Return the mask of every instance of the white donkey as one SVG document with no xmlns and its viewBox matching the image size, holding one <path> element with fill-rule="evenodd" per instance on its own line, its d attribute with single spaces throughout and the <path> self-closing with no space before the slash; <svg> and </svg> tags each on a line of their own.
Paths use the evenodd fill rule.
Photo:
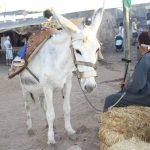
<svg viewBox="0 0 150 150">
<path fill-rule="evenodd" d="M 39 90 L 43 92 L 46 105 L 46 116 L 48 124 L 48 143 L 53 147 L 55 143 L 54 133 L 53 129 L 53 125 L 55 117 L 55 113 L 53 105 L 53 91 L 55 88 L 59 88 L 63 89 L 64 93 L 64 102 L 63 107 L 65 124 L 65 128 L 70 136 L 75 133 L 75 130 L 72 128 L 70 120 L 70 110 L 71 112 L 70 103 L 70 95 L 72 84 L 72 73 L 76 68 L 77 74 L 80 79 L 80 84 L 82 88 L 85 92 L 91 92 L 96 86 L 95 78 L 96 72 L 94 67 L 97 59 L 96 52 L 100 49 L 100 45 L 96 37 L 97 32 L 101 21 L 102 13 L 99 8 L 93 15 L 92 22 L 90 26 L 82 25 L 80 29 L 70 21 L 62 16 L 56 15 L 59 21 L 65 29 L 57 33 L 50 38 L 46 42 L 38 52 L 28 63 L 28 67 L 33 73 L 26 69 L 20 74 L 20 79 L 22 87 L 24 99 L 25 99 L 25 106 L 27 113 L 27 121 L 28 131 L 32 131 L 32 123 L 30 115 L 30 111 L 28 102 L 30 93 L 36 90 Z"/>
</svg>

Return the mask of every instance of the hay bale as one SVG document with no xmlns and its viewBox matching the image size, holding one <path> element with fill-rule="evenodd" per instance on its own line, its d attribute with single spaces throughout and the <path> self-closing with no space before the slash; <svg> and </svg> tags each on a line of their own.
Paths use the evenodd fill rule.
<svg viewBox="0 0 150 150">
<path fill-rule="evenodd" d="M 109 150 L 150 150 L 150 143 L 146 143 L 146 142 L 139 140 L 141 139 L 134 138 L 132 138 L 128 140 L 124 140 L 115 144 L 111 147 L 110 146 Z"/>
<path fill-rule="evenodd" d="M 101 116 L 101 120 L 99 134 L 100 144 L 101 150 L 106 150 L 114 144 L 121 141 L 132 138 L 132 137 L 136 137 L 143 141 L 150 142 L 150 109 L 149 107 L 137 106 L 127 106 L 129 107 L 124 107 L 114 108 L 108 111 L 103 113 Z"/>
</svg>

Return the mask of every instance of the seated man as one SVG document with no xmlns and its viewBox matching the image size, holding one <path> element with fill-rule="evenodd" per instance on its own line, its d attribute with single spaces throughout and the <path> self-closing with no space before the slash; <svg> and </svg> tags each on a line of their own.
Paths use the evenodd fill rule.
<svg viewBox="0 0 150 150">
<path fill-rule="evenodd" d="M 25 55 L 27 47 L 27 44 L 24 44 L 23 48 L 22 46 L 21 48 L 18 52 L 16 57 L 14 59 L 12 63 L 13 65 L 18 66 L 23 66 L 25 64 L 25 60 L 23 59 L 25 59 Z"/>
<path fill-rule="evenodd" d="M 133 105 L 139 105 L 146 106 L 150 107 L 150 32 L 142 32 L 139 36 L 138 40 L 139 44 L 139 51 L 142 56 L 142 57 L 139 61 L 136 66 L 133 74 L 132 77 L 127 84 L 124 85 L 123 91 L 121 91 L 115 94 L 108 96 L 105 101 L 104 107 L 104 111 L 107 111 L 109 107 L 113 106 L 115 103 L 116 105 L 114 106 L 118 107 Z M 125 92 L 125 94 L 120 100 L 120 98 Z"/>
<path fill-rule="evenodd" d="M 13 61 L 15 67 L 16 66 L 23 66 L 25 63 L 24 59 L 26 54 L 27 44 L 26 42 L 25 45 L 18 51 L 17 55 Z M 44 11 L 43 14 L 44 17 L 47 18 L 47 23 L 51 24 L 50 23 L 51 19 L 52 15 L 53 15 L 49 9 L 48 9 Z"/>
<path fill-rule="evenodd" d="M 46 30 L 45 31 L 45 32 L 41 30 L 40 29 L 39 33 L 42 37 L 37 38 L 38 36 L 35 32 L 32 36 L 31 35 L 27 43 L 25 43 L 23 47 L 18 51 L 17 55 L 12 62 L 12 64 L 8 74 L 8 78 L 12 78 L 13 77 L 17 74 L 21 72 L 27 65 L 27 61 L 26 63 L 25 58 L 29 56 L 33 52 L 35 48 L 31 49 L 33 46 L 33 43 L 32 38 L 35 37 L 34 39 L 36 38 L 36 43 L 38 43 L 38 45 L 49 35 L 54 33 L 55 31 L 56 33 L 56 29 Z M 44 17 L 47 18 L 47 21 L 49 24 L 50 25 L 50 21 L 53 14 L 52 14 L 50 10 L 45 10 L 43 13 Z M 47 27 L 44 27 L 43 29 L 50 28 L 50 26 Z M 48 33 L 45 33 L 46 31 Z M 30 46 L 31 48 L 29 48 Z M 27 50 L 28 48 L 28 52 Z"/>
</svg>

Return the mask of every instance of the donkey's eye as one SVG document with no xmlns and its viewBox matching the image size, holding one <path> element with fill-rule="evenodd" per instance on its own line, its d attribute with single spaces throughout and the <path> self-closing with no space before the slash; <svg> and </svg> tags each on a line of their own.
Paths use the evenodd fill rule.
<svg viewBox="0 0 150 150">
<path fill-rule="evenodd" d="M 80 54 L 81 55 L 82 55 L 80 51 L 77 49 L 76 48 L 76 53 Z"/>
<path fill-rule="evenodd" d="M 96 54 L 98 52 L 100 48 L 99 47 L 96 51 Z"/>
</svg>

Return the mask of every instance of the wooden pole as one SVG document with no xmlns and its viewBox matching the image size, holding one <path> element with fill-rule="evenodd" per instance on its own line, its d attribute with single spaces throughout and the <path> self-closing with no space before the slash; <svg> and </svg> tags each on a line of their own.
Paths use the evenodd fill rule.
<svg viewBox="0 0 150 150">
<path fill-rule="evenodd" d="M 130 36 L 129 21 L 130 21 L 129 18 L 130 14 L 129 16 L 129 9 L 124 7 L 123 8 L 123 15 L 124 29 L 124 47 L 125 59 L 127 60 L 131 60 L 131 55 L 130 40 Z M 126 72 L 125 79 L 123 80 L 128 81 L 130 77 L 130 63 L 125 62 L 125 71 L 126 69 L 125 74 Z M 126 0 L 122 0 L 124 1 Z"/>
</svg>

